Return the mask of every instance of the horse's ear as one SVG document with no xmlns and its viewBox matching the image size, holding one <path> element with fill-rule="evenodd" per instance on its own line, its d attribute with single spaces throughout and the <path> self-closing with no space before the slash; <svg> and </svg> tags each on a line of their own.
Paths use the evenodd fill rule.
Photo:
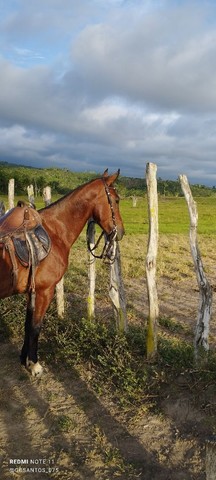
<svg viewBox="0 0 216 480">
<path fill-rule="evenodd" d="M 106 178 L 106 182 L 108 186 L 111 186 L 117 179 L 120 173 L 120 169 L 118 169 L 118 171 L 112 175 L 111 175 Z"/>
<path fill-rule="evenodd" d="M 107 178 L 108 176 L 108 167 L 104 172 L 102 176 L 103 178 Z"/>
</svg>

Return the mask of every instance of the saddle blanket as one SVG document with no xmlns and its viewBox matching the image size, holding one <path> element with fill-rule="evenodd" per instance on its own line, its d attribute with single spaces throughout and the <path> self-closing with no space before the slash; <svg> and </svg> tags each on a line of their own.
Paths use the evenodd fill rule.
<svg viewBox="0 0 216 480">
<path fill-rule="evenodd" d="M 51 242 L 48 234 L 44 228 L 40 224 L 33 229 L 28 231 L 28 239 L 31 243 L 34 254 L 35 265 L 37 265 L 48 255 L 51 246 Z M 16 255 L 23 266 L 29 266 L 31 262 L 29 247 L 27 242 L 26 237 L 24 232 L 20 233 L 22 234 L 11 236 L 14 246 Z"/>
</svg>

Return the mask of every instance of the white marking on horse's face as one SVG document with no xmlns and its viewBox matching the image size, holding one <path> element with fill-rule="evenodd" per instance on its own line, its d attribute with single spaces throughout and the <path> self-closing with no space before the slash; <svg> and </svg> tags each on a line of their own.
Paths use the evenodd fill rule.
<svg viewBox="0 0 216 480">
<path fill-rule="evenodd" d="M 33 377 L 40 377 L 42 375 L 43 369 L 39 362 L 35 363 L 31 361 L 27 358 L 26 363 L 26 367 Z"/>
</svg>

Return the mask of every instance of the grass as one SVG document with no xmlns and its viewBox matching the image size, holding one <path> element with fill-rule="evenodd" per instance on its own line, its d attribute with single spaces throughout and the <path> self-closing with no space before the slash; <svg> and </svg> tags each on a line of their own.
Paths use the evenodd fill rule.
<svg viewBox="0 0 216 480">
<path fill-rule="evenodd" d="M 186 234 L 189 230 L 189 216 L 187 206 L 184 197 L 159 197 L 158 205 L 159 213 L 159 230 L 161 234 Z M 121 210 L 127 234 L 144 234 L 148 233 L 148 215 L 147 198 L 139 198 L 136 208 L 132 206 L 132 200 L 121 200 Z M 196 199 L 199 218 L 198 225 L 198 233 L 203 234 L 216 234 L 216 226 L 215 222 L 216 214 L 216 197 L 198 197 Z"/>
</svg>

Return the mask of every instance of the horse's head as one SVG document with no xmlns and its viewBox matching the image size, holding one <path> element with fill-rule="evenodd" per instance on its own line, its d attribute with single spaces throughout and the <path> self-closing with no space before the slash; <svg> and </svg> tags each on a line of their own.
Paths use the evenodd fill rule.
<svg viewBox="0 0 216 480">
<path fill-rule="evenodd" d="M 99 224 L 102 229 L 108 237 L 115 237 L 119 240 L 121 240 L 124 234 L 124 228 L 122 219 L 120 214 L 119 207 L 119 197 L 117 191 L 113 185 L 116 180 L 119 176 L 120 170 L 112 175 L 108 175 L 108 171 L 106 170 L 103 175 L 101 180 L 100 191 L 99 195 L 97 198 L 94 210 L 93 215 L 94 220 Z"/>
</svg>

